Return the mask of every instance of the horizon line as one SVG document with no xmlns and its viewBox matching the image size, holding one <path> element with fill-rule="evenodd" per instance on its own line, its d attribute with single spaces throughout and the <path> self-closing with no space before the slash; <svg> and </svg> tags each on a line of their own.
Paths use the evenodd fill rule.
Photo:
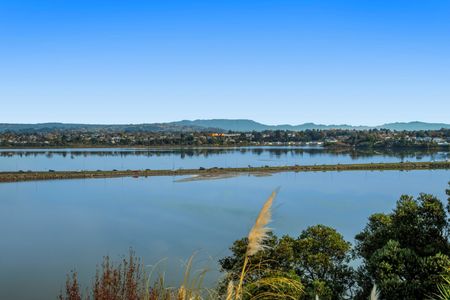
<svg viewBox="0 0 450 300">
<path fill-rule="evenodd" d="M 209 119 L 184 119 L 173 121 L 151 122 L 140 122 L 132 123 L 134 122 L 114 123 L 101 123 L 79 122 L 52 121 L 38 122 L 0 122 L 0 124 L 19 125 L 31 125 L 54 124 L 60 124 L 85 125 L 100 126 L 123 125 L 139 125 L 162 124 L 167 124 L 181 122 L 186 121 L 190 122 L 201 121 L 248 121 L 257 123 L 266 126 L 299 126 L 309 124 L 320 126 L 340 126 L 363 127 L 378 127 L 389 124 L 394 124 L 403 123 L 407 124 L 414 123 L 441 124 L 450 124 L 446 122 L 436 121 L 432 122 L 415 120 L 409 121 L 402 121 L 384 122 L 380 124 L 376 125 L 372 125 L 362 124 L 355 125 L 347 123 L 343 123 L 339 124 L 335 123 L 316 123 L 312 121 L 305 122 L 301 123 L 292 124 L 288 123 L 270 124 L 265 123 L 253 120 L 254 119 L 237 118 L 239 119 L 215 118 L 211 118 Z"/>
</svg>

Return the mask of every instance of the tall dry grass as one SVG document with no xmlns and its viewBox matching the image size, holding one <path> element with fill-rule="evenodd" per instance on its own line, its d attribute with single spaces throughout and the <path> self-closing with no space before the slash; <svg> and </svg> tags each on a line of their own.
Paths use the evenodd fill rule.
<svg viewBox="0 0 450 300">
<path fill-rule="evenodd" d="M 373 300 L 378 300 L 380 296 L 380 294 L 376 284 L 375 283 L 371 291 L 370 298 L 368 299 Z"/>
<path fill-rule="evenodd" d="M 128 258 L 124 258 L 119 264 L 115 265 L 108 256 L 104 257 L 101 267 L 97 269 L 96 275 L 93 281 L 92 287 L 87 289 L 83 296 L 79 283 L 77 273 L 73 272 L 67 277 L 65 290 L 60 292 L 58 299 L 61 300 L 166 300 L 194 300 L 217 299 L 215 292 L 207 289 L 203 287 L 203 280 L 206 273 L 206 269 L 202 270 L 193 276 L 192 270 L 194 255 L 189 258 L 185 265 L 184 276 L 183 281 L 179 287 L 173 287 L 167 286 L 164 279 L 164 275 L 158 274 L 152 283 L 152 272 L 146 272 L 142 263 L 136 257 L 133 251 L 130 251 Z"/>
<path fill-rule="evenodd" d="M 275 190 L 264 204 L 256 219 L 255 223 L 251 229 L 248 235 L 248 242 L 247 249 L 245 255 L 241 273 L 238 284 L 235 294 L 235 299 L 238 299 L 242 297 L 242 288 L 243 282 L 245 277 L 250 256 L 255 255 L 259 251 L 264 250 L 263 241 L 268 238 L 268 233 L 270 229 L 267 226 L 271 219 L 272 214 L 271 210 L 273 202 L 277 193 Z"/>
<path fill-rule="evenodd" d="M 267 226 L 271 220 L 272 214 L 272 205 L 277 193 L 277 189 L 270 196 L 264 204 L 257 217 L 255 222 L 248 235 L 248 243 L 240 277 L 237 283 L 230 281 L 225 295 L 220 295 L 214 290 L 210 290 L 203 287 L 203 280 L 207 271 L 205 268 L 194 276 L 192 270 L 194 255 L 186 262 L 183 281 L 178 288 L 167 287 L 163 276 L 159 275 L 152 283 L 152 276 L 153 272 L 147 273 L 142 264 L 131 250 L 128 258 L 124 258 L 120 264 L 114 265 L 108 256 L 105 257 L 102 266 L 97 271 L 92 287 L 82 297 L 76 271 L 67 278 L 65 290 L 60 293 L 58 300 L 82 300 L 86 299 L 101 300 L 199 300 L 214 299 L 233 300 L 250 299 L 254 300 L 273 299 L 298 299 L 303 291 L 303 286 L 299 281 L 279 274 L 261 278 L 244 286 L 247 271 L 256 266 L 251 266 L 249 258 L 257 253 L 266 249 L 264 243 L 271 229 Z"/>
<path fill-rule="evenodd" d="M 240 276 L 235 289 L 234 284 L 231 280 L 228 286 L 226 299 L 230 299 L 239 300 L 244 298 L 253 300 L 260 299 L 298 299 L 303 292 L 303 286 L 298 280 L 290 278 L 281 274 L 275 274 L 261 278 L 248 284 L 244 290 L 245 278 L 249 269 L 251 269 L 250 262 L 250 257 L 261 251 L 265 251 L 267 246 L 263 243 L 269 238 L 269 233 L 271 230 L 268 226 L 271 220 L 272 214 L 272 206 L 278 191 L 276 189 L 265 202 L 257 217 L 253 226 L 249 232 L 248 237 L 248 243 Z"/>
</svg>

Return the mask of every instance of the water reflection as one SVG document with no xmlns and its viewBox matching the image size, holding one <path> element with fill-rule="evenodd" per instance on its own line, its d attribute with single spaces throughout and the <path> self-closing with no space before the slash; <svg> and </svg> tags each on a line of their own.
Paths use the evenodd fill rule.
<svg viewBox="0 0 450 300">
<path fill-rule="evenodd" d="M 351 150 L 345 149 L 335 150 L 307 147 L 245 147 L 241 148 L 212 148 L 140 149 L 95 148 L 82 149 L 0 149 L 0 171 L 35 170 L 45 171 L 49 169 L 62 170 L 87 170 L 102 169 L 106 170 L 119 169 L 143 169 L 147 168 L 156 169 L 193 168 L 206 167 L 237 167 L 275 165 L 356 163 L 448 160 L 450 156 L 449 152 L 425 150 L 387 150 L 383 151 L 371 150 Z"/>
</svg>

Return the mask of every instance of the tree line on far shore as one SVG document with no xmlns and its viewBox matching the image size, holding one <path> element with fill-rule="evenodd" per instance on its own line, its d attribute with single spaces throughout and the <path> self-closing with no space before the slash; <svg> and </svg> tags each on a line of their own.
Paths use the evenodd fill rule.
<svg viewBox="0 0 450 300">
<path fill-rule="evenodd" d="M 159 146 L 213 146 L 284 145 L 315 143 L 320 143 L 326 147 L 336 148 L 343 147 L 366 149 L 412 148 L 417 149 L 442 148 L 450 149 L 450 129 L 414 131 L 395 131 L 383 129 L 357 130 L 342 129 L 312 130 L 308 129 L 303 131 L 274 130 L 242 132 L 216 132 L 212 130 L 186 132 L 178 131 L 111 131 L 107 130 L 93 131 L 63 130 L 37 131 L 6 131 L 0 133 L 0 147 L 113 147 L 138 146 L 142 147 Z"/>
</svg>

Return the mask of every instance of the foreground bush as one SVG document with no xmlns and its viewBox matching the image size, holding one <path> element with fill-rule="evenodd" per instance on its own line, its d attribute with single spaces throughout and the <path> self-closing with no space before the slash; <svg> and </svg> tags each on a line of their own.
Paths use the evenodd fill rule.
<svg viewBox="0 0 450 300">
<path fill-rule="evenodd" d="M 357 243 L 355 248 L 357 256 L 362 258 L 363 262 L 359 269 L 359 282 L 361 289 L 358 299 L 365 299 L 370 291 L 371 285 L 375 282 L 380 289 L 382 299 L 425 299 L 438 292 L 437 286 L 442 280 L 442 275 L 448 275 L 450 271 L 450 249 L 448 239 L 449 224 L 443 204 L 432 195 L 422 194 L 418 197 L 402 196 L 393 212 L 389 214 L 374 214 L 369 218 L 369 222 L 364 230 L 356 236 Z"/>
<path fill-rule="evenodd" d="M 450 299 L 450 246 L 449 241 L 450 223 L 442 202 L 432 195 L 421 194 L 416 198 L 403 195 L 391 214 L 373 214 L 363 231 L 356 236 L 356 244 L 352 252 L 351 246 L 335 229 L 322 225 L 310 226 L 296 238 L 285 236 L 278 238 L 266 227 L 271 217 L 271 208 L 275 193 L 266 201 L 247 237 L 236 241 L 230 249 L 233 254 L 218 261 L 225 276 L 214 291 L 201 287 L 203 272 L 198 278 L 190 279 L 191 258 L 187 265 L 183 284 L 176 288 L 165 287 L 162 277 L 152 283 L 133 252 L 118 265 L 113 265 L 107 256 L 98 271 L 92 285 L 82 296 L 75 272 L 67 277 L 66 288 L 59 296 L 59 300 L 80 300 L 84 299 L 105 300 L 186 300 L 215 299 L 233 300 L 268 299 L 419 299 Z M 356 273 L 350 265 L 351 258 L 361 258 L 362 262 Z M 446 190 L 449 196 L 447 209 L 450 213 L 450 190 Z"/>
</svg>

